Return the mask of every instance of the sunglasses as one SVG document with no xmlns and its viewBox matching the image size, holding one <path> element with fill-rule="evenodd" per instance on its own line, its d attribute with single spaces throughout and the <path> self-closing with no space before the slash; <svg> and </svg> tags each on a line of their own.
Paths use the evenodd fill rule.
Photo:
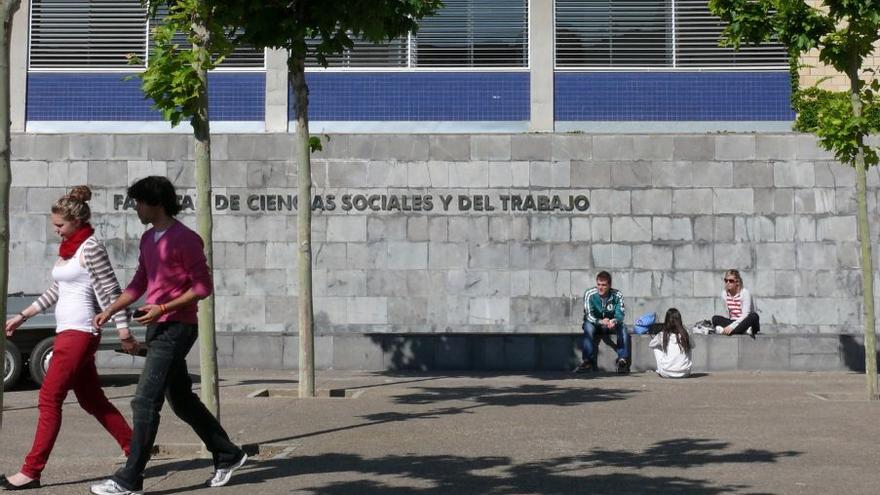
<svg viewBox="0 0 880 495">
<path fill-rule="evenodd" d="M 724 282 L 729 283 L 735 283 L 738 281 L 735 279 L 723 279 Z"/>
</svg>

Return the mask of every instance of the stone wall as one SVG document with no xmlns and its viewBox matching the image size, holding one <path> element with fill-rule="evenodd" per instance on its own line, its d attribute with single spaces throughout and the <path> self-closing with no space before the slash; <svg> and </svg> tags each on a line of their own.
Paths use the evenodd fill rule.
<svg viewBox="0 0 880 495">
<path fill-rule="evenodd" d="M 643 312 L 679 307 L 688 323 L 723 312 L 719 295 L 723 270 L 736 266 L 757 298 L 766 334 L 860 333 L 861 301 L 853 170 L 835 163 L 811 136 L 797 134 L 639 135 L 519 134 L 515 135 L 335 135 L 324 138 L 324 150 L 313 157 L 313 180 L 323 200 L 334 194 L 336 209 L 315 211 L 313 218 L 315 310 L 318 336 L 383 333 L 576 333 L 582 318 L 581 294 L 605 268 L 627 297 L 628 323 Z M 95 227 L 108 246 L 119 277 L 127 282 L 137 261 L 137 241 L 143 230 L 132 210 L 116 209 L 127 184 L 148 174 L 167 174 L 185 194 L 195 194 L 190 138 L 180 135 L 19 135 L 13 136 L 12 242 L 10 291 L 38 292 L 46 288 L 58 243 L 47 222 L 48 206 L 70 186 L 85 182 L 94 188 Z M 221 354 L 232 358 L 232 332 L 257 357 L 272 340 L 261 336 L 296 333 L 295 211 L 252 211 L 246 198 L 256 194 L 255 207 L 270 208 L 266 197 L 296 195 L 296 171 L 290 162 L 293 141 L 286 135 L 216 135 L 213 142 L 215 195 L 240 197 L 240 209 L 215 211 L 215 279 Z M 502 196 L 587 196 L 588 211 L 503 211 Z M 383 195 L 413 202 L 418 195 L 422 211 L 343 211 L 343 195 Z M 869 201 L 874 239 L 878 234 L 877 169 L 869 172 Z M 457 208 L 460 195 L 472 202 L 469 212 Z M 190 211 L 181 218 L 192 226 L 195 217 Z M 448 212 L 439 198 L 452 195 Z M 432 211 L 424 211 L 426 196 L 432 197 Z M 483 211 L 472 211 L 476 201 L 483 201 Z"/>
</svg>

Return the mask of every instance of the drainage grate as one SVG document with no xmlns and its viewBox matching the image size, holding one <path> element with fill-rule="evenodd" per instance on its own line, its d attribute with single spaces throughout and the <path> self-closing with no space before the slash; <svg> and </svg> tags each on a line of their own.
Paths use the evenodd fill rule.
<svg viewBox="0 0 880 495">
<path fill-rule="evenodd" d="M 317 389 L 317 398 L 331 398 L 335 399 L 340 398 L 359 398 L 365 391 L 365 389 L 356 389 L 335 388 L 331 389 Z M 299 398 L 299 391 L 296 389 L 260 389 L 248 394 L 248 398 Z"/>
</svg>

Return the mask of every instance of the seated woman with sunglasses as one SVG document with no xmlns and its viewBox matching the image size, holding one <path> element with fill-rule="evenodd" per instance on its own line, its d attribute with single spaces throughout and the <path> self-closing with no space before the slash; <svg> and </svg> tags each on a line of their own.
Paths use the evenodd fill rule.
<svg viewBox="0 0 880 495">
<path fill-rule="evenodd" d="M 753 338 L 760 330 L 759 318 L 755 302 L 748 290 L 743 287 L 743 282 L 739 270 L 731 269 L 724 274 L 724 288 L 722 297 L 728 310 L 728 317 L 717 315 L 713 316 L 711 321 L 717 333 L 728 335 L 745 333 Z"/>
</svg>

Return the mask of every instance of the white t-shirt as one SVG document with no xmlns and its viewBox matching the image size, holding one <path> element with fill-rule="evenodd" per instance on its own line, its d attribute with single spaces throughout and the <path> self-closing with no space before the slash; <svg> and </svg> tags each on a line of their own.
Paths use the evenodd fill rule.
<svg viewBox="0 0 880 495">
<path fill-rule="evenodd" d="M 79 246 L 74 256 L 67 260 L 59 260 L 52 269 L 52 277 L 58 284 L 58 301 L 55 309 L 56 325 L 56 332 L 67 330 L 74 330 L 92 333 L 96 333 L 92 322 L 95 315 L 96 299 L 90 275 L 86 267 L 82 263 L 82 252 L 86 242 Z"/>
<path fill-rule="evenodd" d="M 663 333 L 661 332 L 654 336 L 649 345 L 653 350 L 655 355 L 657 366 L 657 373 L 661 376 L 668 378 L 680 378 L 690 375 L 692 366 L 692 361 L 689 353 L 682 352 L 678 344 L 678 336 L 673 334 L 669 336 L 669 340 L 667 346 L 667 351 L 663 353 L 662 346 Z M 691 350 L 694 347 L 691 341 Z"/>
</svg>

